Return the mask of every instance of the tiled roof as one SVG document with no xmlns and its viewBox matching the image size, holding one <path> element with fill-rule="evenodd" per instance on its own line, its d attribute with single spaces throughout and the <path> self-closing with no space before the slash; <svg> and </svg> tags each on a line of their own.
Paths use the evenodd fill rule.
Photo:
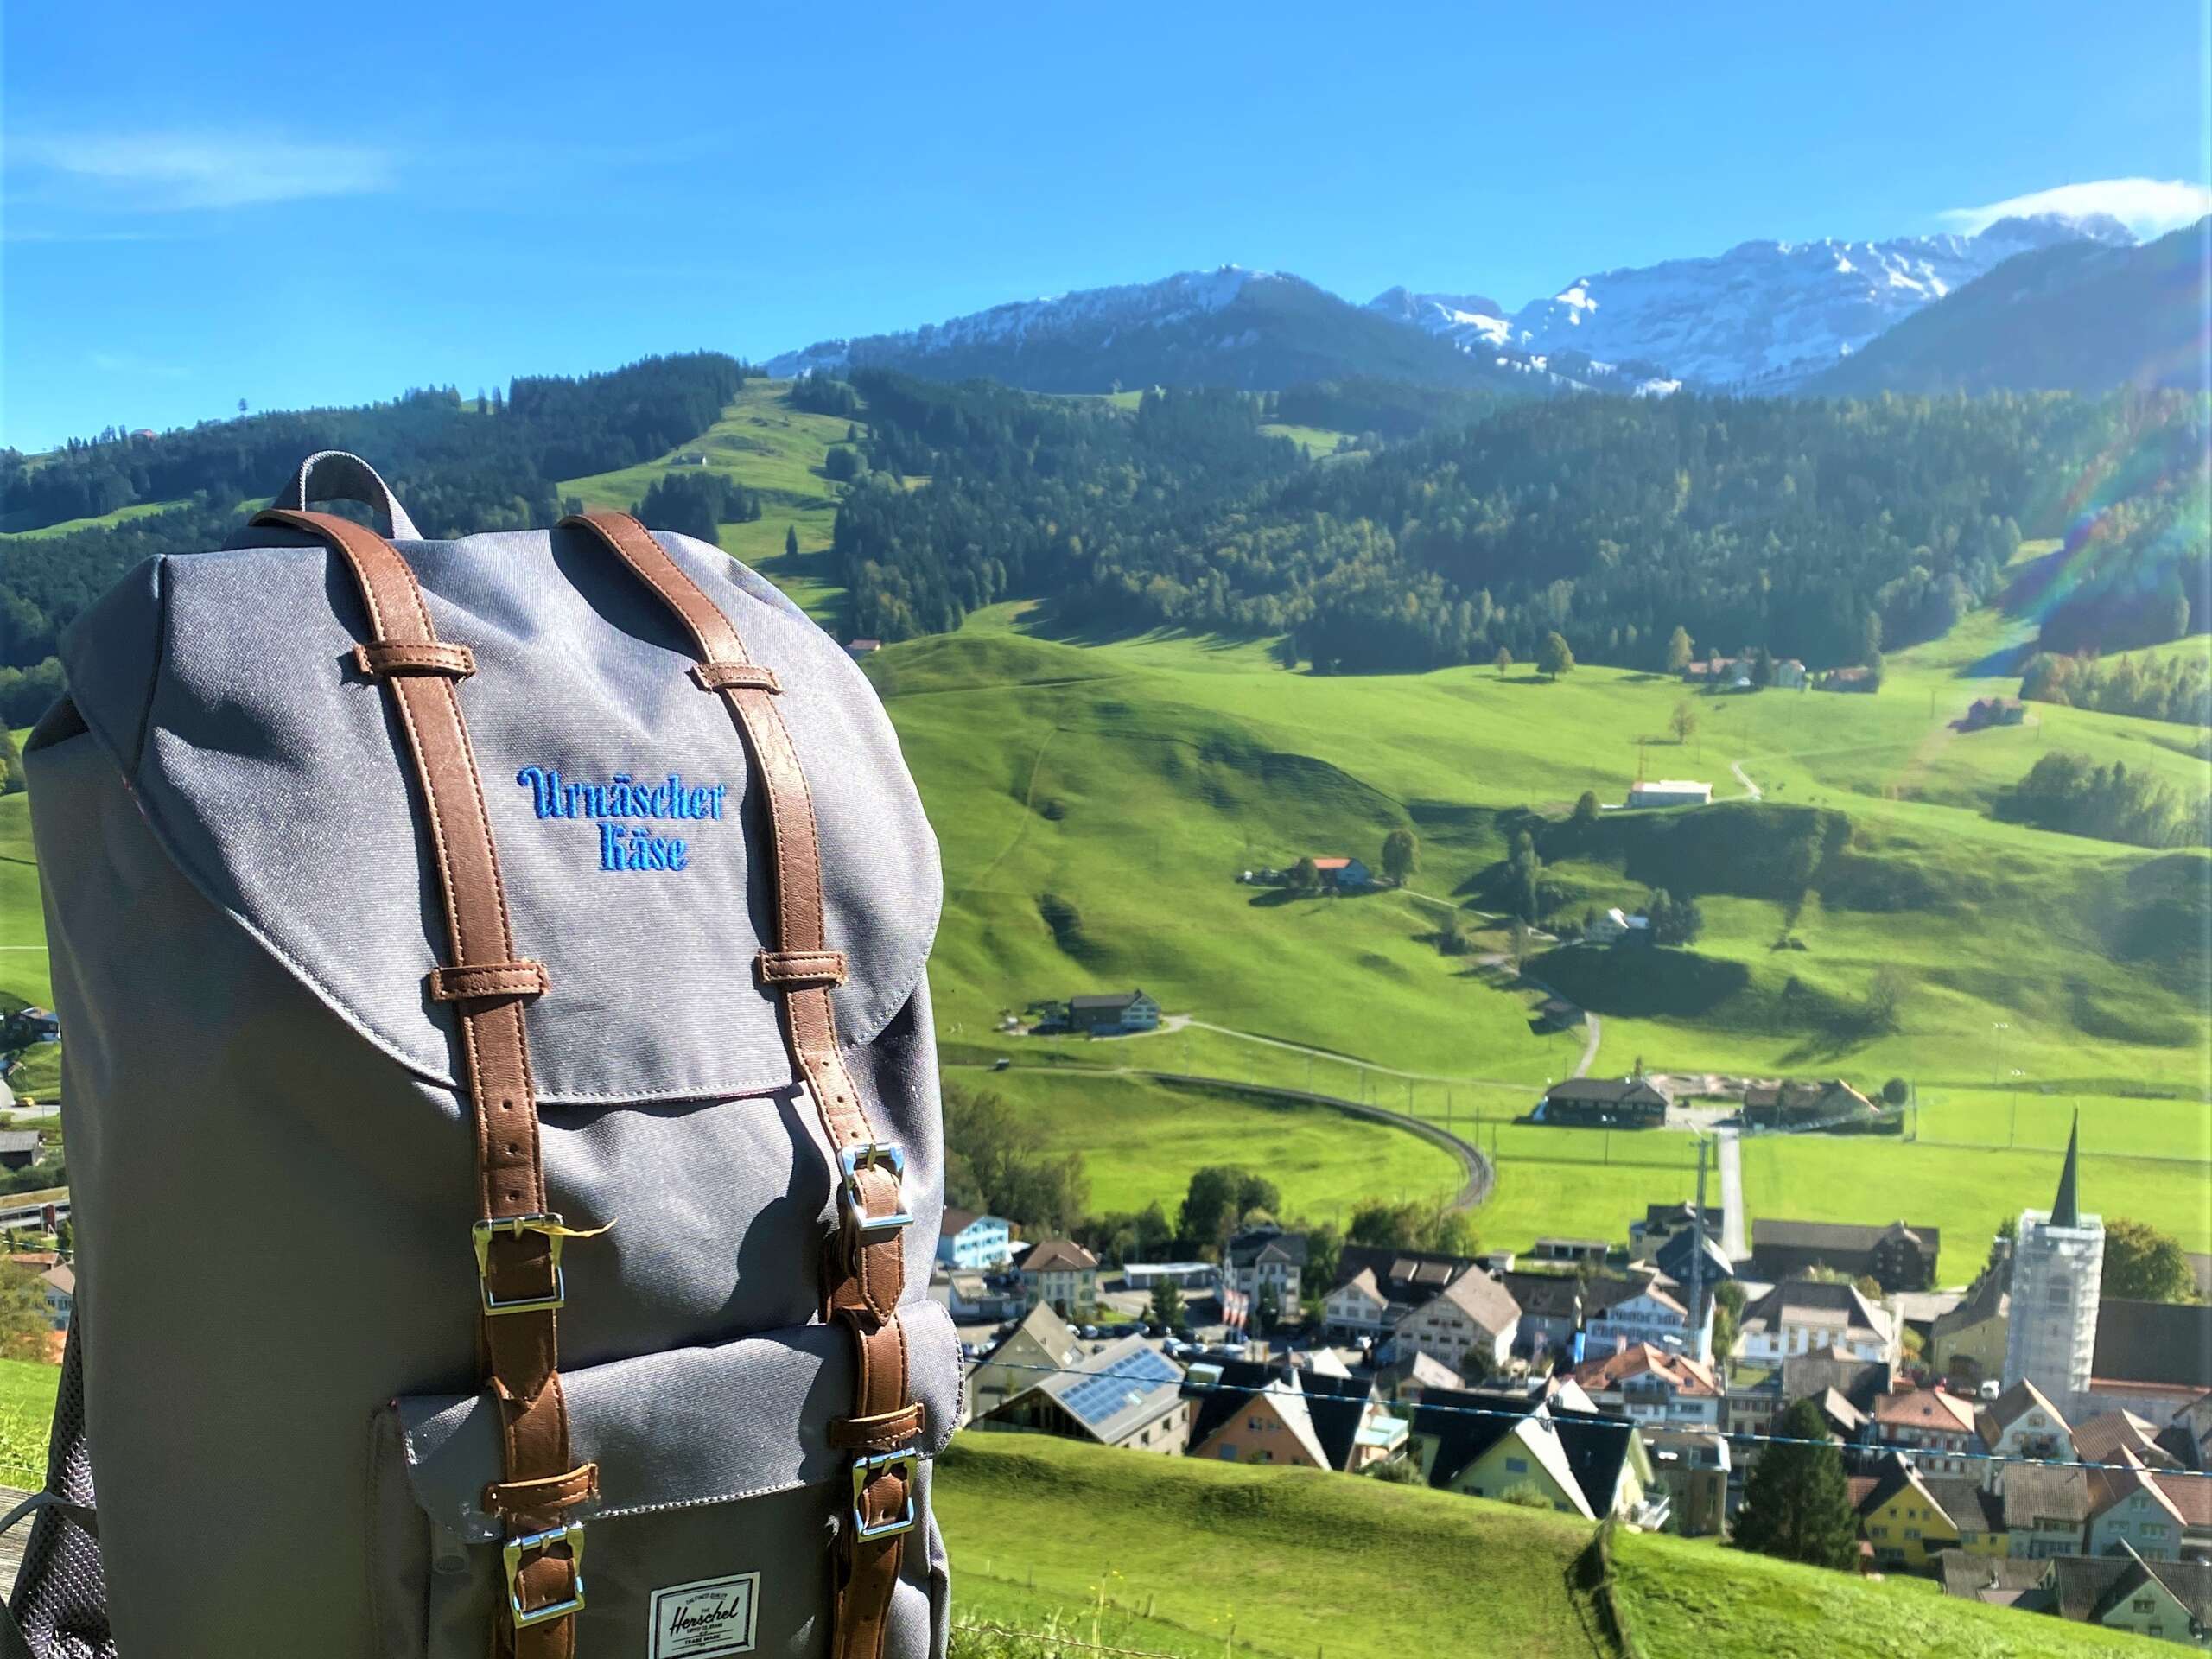
<svg viewBox="0 0 2212 1659">
<path fill-rule="evenodd" d="M 2075 1455 L 2085 1462 L 2100 1463 L 2117 1461 L 2125 1452 L 2137 1453 L 2145 1463 L 2164 1463 L 2168 1455 L 2155 1446 L 2157 1427 L 2146 1420 L 2126 1410 L 2113 1410 L 2089 1418 L 2074 1428 L 2072 1439 Z"/>
<path fill-rule="evenodd" d="M 2090 1507 L 2088 1471 L 2077 1465 L 2050 1465 L 2022 1464 L 2005 1469 L 2003 1491 L 2004 1512 L 2008 1528 L 2017 1530 L 2031 1530 L 2039 1518 L 2074 1524 L 2087 1521 Z"/>
<path fill-rule="evenodd" d="M 1974 1412 L 1969 1402 L 1941 1389 L 1918 1389 L 1884 1394 L 1874 1401 L 1872 1416 L 1877 1423 L 1890 1427 L 1921 1429 L 1964 1436 L 1974 1431 Z"/>
<path fill-rule="evenodd" d="M 1441 1298 L 1467 1315 L 1479 1328 L 1493 1335 L 1506 1331 L 1517 1322 L 1521 1311 L 1518 1304 L 1505 1287 L 1480 1269 L 1471 1269 L 1457 1277 L 1441 1294 Z"/>
<path fill-rule="evenodd" d="M 1745 1309 L 1743 1328 L 1773 1332 L 1785 1325 L 1831 1324 L 1842 1318 L 1848 1331 L 1862 1331 L 1886 1344 L 1891 1332 L 1888 1313 L 1871 1304 L 1852 1284 L 1800 1280 L 1784 1281 Z"/>
<path fill-rule="evenodd" d="M 1949 1548 L 1938 1553 L 1937 1562 L 1946 1595 L 2009 1605 L 2022 1594 L 2037 1587 L 2050 1571 L 2048 1560 L 1996 1558 Z"/>
<path fill-rule="evenodd" d="M 2212 1305 L 2150 1302 L 2107 1298 L 2099 1306 L 2094 1368 L 2096 1378 L 2212 1389 Z"/>
<path fill-rule="evenodd" d="M 1599 1392 L 1618 1389 L 1631 1378 L 1654 1373 L 1665 1378 L 1681 1394 L 1716 1398 L 1724 1391 L 1712 1368 L 1686 1355 L 1675 1353 L 1647 1343 L 1636 1343 L 1613 1354 L 1588 1361 L 1573 1372 L 1573 1380 L 1586 1389 Z"/>
<path fill-rule="evenodd" d="M 1763 1245 L 1803 1250 L 1830 1250 L 1856 1257 L 1871 1252 L 1885 1238 L 1894 1234 L 1911 1238 L 1930 1255 L 1940 1249 L 1940 1228 L 1896 1222 L 1880 1225 L 1755 1219 L 1751 1226 L 1754 1253 Z"/>
<path fill-rule="evenodd" d="M 1020 1271 L 1031 1274 L 1051 1270 L 1089 1271 L 1098 1268 L 1097 1258 L 1082 1245 L 1068 1239 L 1047 1239 L 1036 1244 L 1020 1259 Z"/>
<path fill-rule="evenodd" d="M 1978 1425 L 1986 1442 L 1993 1446 L 2005 1430 L 2031 1411 L 2040 1411 L 2051 1421 L 2056 1433 L 2071 1434 L 2063 1415 L 2031 1381 L 2024 1377 L 2008 1389 L 1979 1414 Z"/>
</svg>

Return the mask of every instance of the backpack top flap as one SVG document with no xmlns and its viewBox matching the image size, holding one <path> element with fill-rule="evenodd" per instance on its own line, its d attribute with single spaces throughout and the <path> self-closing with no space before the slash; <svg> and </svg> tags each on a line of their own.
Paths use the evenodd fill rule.
<svg viewBox="0 0 2212 1659">
<path fill-rule="evenodd" d="M 405 545 L 439 636 L 473 652 L 477 671 L 460 688 L 521 956 L 544 963 L 551 988 L 527 1015 L 540 1096 L 567 1103 L 718 1097 L 783 1087 L 795 1080 L 772 997 L 758 984 L 753 959 L 772 934 L 771 862 L 747 842 L 762 833 L 742 741 L 723 702 L 690 677 L 690 656 L 661 601 L 581 531 L 496 533 Z M 72 701 L 121 770 L 163 845 L 188 878 L 376 1045 L 426 1078 L 455 1083 L 451 1014 L 428 998 L 424 975 L 450 957 L 445 921 L 399 729 L 380 687 L 353 665 L 368 622 L 348 573 L 323 547 L 283 530 L 254 530 L 251 546 L 149 562 L 79 620 L 62 645 Z M 848 957 L 849 978 L 834 994 L 842 1040 L 858 1047 L 879 1033 L 919 984 L 942 898 L 935 842 L 876 694 L 839 646 L 765 581 L 702 543 L 662 533 L 661 543 L 711 593 L 783 688 L 778 700 L 817 803 L 829 937 Z"/>
</svg>

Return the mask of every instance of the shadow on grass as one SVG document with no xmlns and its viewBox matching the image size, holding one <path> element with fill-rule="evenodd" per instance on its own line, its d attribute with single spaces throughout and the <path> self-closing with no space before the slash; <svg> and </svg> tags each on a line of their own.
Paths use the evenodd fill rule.
<svg viewBox="0 0 2212 1659">
<path fill-rule="evenodd" d="M 1089 646 L 1138 642 L 1187 642 L 1205 652 L 1223 652 L 1239 649 L 1271 636 L 1262 634 L 1238 635 L 1164 625 L 1142 619 L 1071 614 L 1063 601 L 1046 598 L 1036 602 L 1014 622 L 1015 631 L 1024 635 L 1073 645 Z"/>
</svg>

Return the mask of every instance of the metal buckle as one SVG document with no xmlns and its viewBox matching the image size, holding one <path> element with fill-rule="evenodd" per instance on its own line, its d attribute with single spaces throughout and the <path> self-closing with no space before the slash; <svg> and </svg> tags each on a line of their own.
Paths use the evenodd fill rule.
<svg viewBox="0 0 2212 1659">
<path fill-rule="evenodd" d="M 915 1448 L 856 1456 L 852 1465 L 852 1496 L 851 1515 L 856 1540 L 874 1540 L 899 1535 L 912 1530 L 916 1526 L 919 1454 Z M 872 1525 L 867 1521 L 862 1503 L 866 1488 L 877 1474 L 902 1469 L 906 1479 L 904 1514 L 892 1520 Z"/>
<path fill-rule="evenodd" d="M 479 1272 L 483 1312 L 491 1316 L 559 1309 L 565 1303 L 565 1281 L 562 1263 L 562 1252 L 567 1231 L 558 1213 L 545 1212 L 522 1216 L 476 1220 L 473 1226 L 473 1240 Z M 489 1284 L 489 1255 L 493 1238 L 501 1236 L 518 1236 L 535 1232 L 547 1238 L 549 1244 L 549 1263 L 553 1279 L 550 1295 L 498 1300 Z"/>
<path fill-rule="evenodd" d="M 582 1611 L 586 1604 L 582 1564 L 584 1550 L 584 1524 L 579 1521 L 542 1531 L 508 1539 L 503 1548 L 509 1608 L 515 1628 L 518 1630 Z M 525 1610 L 522 1603 L 519 1576 L 525 1564 L 525 1554 L 542 1554 L 547 1548 L 567 1542 L 573 1592 L 566 1599 Z"/>
<path fill-rule="evenodd" d="M 870 1236 L 893 1232 L 913 1224 L 914 1217 L 906 1207 L 903 1188 L 905 1161 L 903 1152 L 896 1144 L 873 1142 L 843 1148 L 842 1154 L 842 1178 L 839 1185 L 846 1226 L 864 1241 Z M 860 1170 L 880 1166 L 890 1169 L 899 1187 L 899 1208 L 890 1216 L 878 1217 L 868 1215 L 857 1179 Z"/>
</svg>

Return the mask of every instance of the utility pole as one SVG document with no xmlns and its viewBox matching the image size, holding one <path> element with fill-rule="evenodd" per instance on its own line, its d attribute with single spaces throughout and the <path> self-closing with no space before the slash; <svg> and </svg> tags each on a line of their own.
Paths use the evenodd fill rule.
<svg viewBox="0 0 2212 1659">
<path fill-rule="evenodd" d="M 1705 1260 L 1705 1201 L 1708 1141 L 1701 1133 L 1696 1137 L 1697 1163 L 1695 1197 L 1693 1211 L 1694 1246 L 1690 1277 L 1690 1296 L 1691 1346 L 1696 1357 L 1702 1362 L 1711 1362 L 1711 1348 L 1706 1338 L 1702 1306 Z"/>
</svg>

